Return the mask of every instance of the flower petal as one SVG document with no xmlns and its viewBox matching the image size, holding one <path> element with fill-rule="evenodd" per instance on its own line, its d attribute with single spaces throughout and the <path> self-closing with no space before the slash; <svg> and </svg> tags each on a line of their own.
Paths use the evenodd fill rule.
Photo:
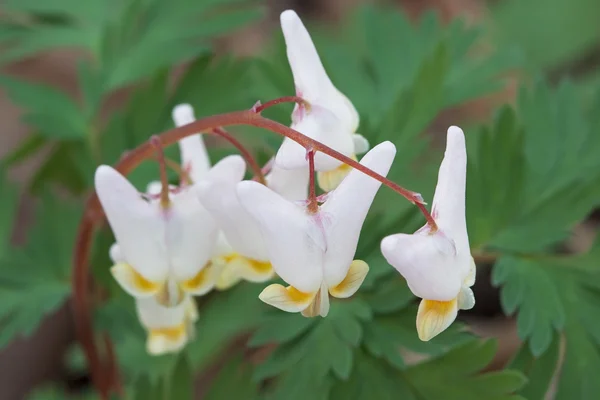
<svg viewBox="0 0 600 400">
<path fill-rule="evenodd" d="M 356 154 L 362 154 L 366 153 L 369 149 L 370 145 L 367 139 L 363 136 L 359 134 L 353 134 L 354 152 Z"/>
<path fill-rule="evenodd" d="M 186 307 L 189 307 L 188 300 L 190 297 L 186 296 L 180 304 L 174 307 L 166 307 L 160 304 L 153 298 L 136 299 L 136 312 L 141 323 L 147 330 L 164 328 L 175 327 L 184 322 L 186 315 Z"/>
<path fill-rule="evenodd" d="M 310 318 L 319 315 L 323 318 L 327 316 L 330 308 L 329 294 L 325 285 L 322 285 L 321 289 L 317 293 L 313 299 L 310 305 L 301 312 L 302 316 Z"/>
<path fill-rule="evenodd" d="M 453 242 L 439 231 L 434 234 L 415 234 L 411 235 L 405 234 L 397 234 L 385 237 L 381 243 L 381 250 L 388 263 L 398 270 L 406 280 L 412 292 L 418 297 L 441 301 L 448 301 L 456 297 L 462 285 L 462 280 L 456 265 L 455 248 Z"/>
<path fill-rule="evenodd" d="M 286 170 L 281 168 L 274 163 L 270 173 L 266 176 L 267 186 L 285 198 L 292 201 L 299 201 L 306 200 L 308 196 L 309 171 L 307 166 L 291 170 Z"/>
<path fill-rule="evenodd" d="M 273 268 L 269 262 L 253 260 L 237 254 L 233 254 L 223 257 L 219 257 L 222 261 L 217 262 L 223 266 L 217 281 L 217 288 L 220 290 L 226 290 L 233 286 L 242 280 L 258 283 L 266 282 L 274 276 Z"/>
<path fill-rule="evenodd" d="M 325 256 L 325 280 L 329 288 L 335 286 L 344 279 L 353 260 L 362 226 L 375 195 L 381 183 L 357 170 L 353 170 L 329 196 L 325 204 L 321 207 L 320 214 L 324 216 L 327 245 L 327 250 Z M 386 177 L 396 153 L 395 146 L 390 142 L 383 142 L 375 147 L 362 158 L 361 164 Z"/>
<path fill-rule="evenodd" d="M 237 187 L 237 192 L 241 203 L 254 218 L 260 226 L 267 248 L 270 260 L 277 274 L 285 281 L 299 290 L 306 293 L 315 293 L 319 288 L 322 281 L 322 262 L 325 245 L 323 235 L 313 220 L 314 216 L 308 215 L 304 208 L 300 207 L 285 199 L 265 186 L 255 182 L 241 182 Z"/>
<path fill-rule="evenodd" d="M 337 188 L 346 176 L 351 172 L 352 168 L 346 164 L 342 164 L 336 168 L 332 170 L 326 171 L 318 171 L 317 176 L 319 186 L 323 191 L 328 192 L 332 191 Z M 356 156 L 352 155 L 351 156 L 352 159 L 356 160 Z"/>
<path fill-rule="evenodd" d="M 240 170 L 236 176 L 232 175 L 219 181 L 210 181 L 200 182 L 194 186 L 201 202 L 215 219 L 226 237 L 227 241 L 236 252 L 246 257 L 263 261 L 268 260 L 267 252 L 260 229 L 256 221 L 242 206 L 236 193 L 236 184 L 242 179 L 244 170 Z"/>
<path fill-rule="evenodd" d="M 172 205 L 167 215 L 167 221 L 166 238 L 169 250 L 172 272 L 178 281 L 191 280 L 202 270 L 212 256 L 216 244 L 218 231 L 217 223 L 210 213 L 201 204 L 193 187 L 184 187 L 176 194 L 172 196 Z"/>
<path fill-rule="evenodd" d="M 116 264 L 117 263 L 124 262 L 124 259 L 119 246 L 118 243 L 113 243 L 110 248 L 109 251 L 109 256 L 112 262 Z"/>
<path fill-rule="evenodd" d="M 462 287 L 459 293 L 457 300 L 458 308 L 461 310 L 469 310 L 473 308 L 475 304 L 475 297 L 473 292 L 470 287 Z"/>
<path fill-rule="evenodd" d="M 147 280 L 157 282 L 165 280 L 168 272 L 169 265 L 167 245 L 164 239 L 165 233 L 165 224 L 160 207 L 156 204 L 146 202 L 128 180 L 110 166 L 102 165 L 96 170 L 95 179 L 95 185 L 98 196 L 121 251 L 123 258 L 138 272 Z"/>
<path fill-rule="evenodd" d="M 162 282 L 155 282 L 147 280 L 132 267 L 128 263 L 120 262 L 111 267 L 110 271 L 117 282 L 128 294 L 136 298 L 146 298 L 151 297 L 159 293 L 165 284 Z"/>
<path fill-rule="evenodd" d="M 428 341 L 442 332 L 449 327 L 456 318 L 458 312 L 457 301 L 456 299 L 443 302 L 423 299 L 419 306 L 416 323 L 419 338 L 423 341 Z"/>
<path fill-rule="evenodd" d="M 352 136 L 348 131 L 344 130 L 340 121 L 331 110 L 317 105 L 313 105 L 303 118 L 296 123 L 292 124 L 291 128 L 309 137 L 322 143 L 347 156 L 349 156 L 354 153 L 354 145 Z M 303 146 L 288 138 L 286 138 L 278 150 L 275 159 L 275 164 L 284 169 L 295 169 L 307 166 L 306 150 Z M 315 156 L 315 169 L 318 171 L 324 171 L 333 169 L 341 165 L 341 162 L 321 152 L 317 152 Z"/>
<path fill-rule="evenodd" d="M 181 289 L 190 295 L 201 296 L 209 292 L 214 287 L 222 269 L 220 265 L 209 262 L 200 272 L 190 279 L 180 282 Z"/>
<path fill-rule="evenodd" d="M 297 93 L 311 103 L 322 105 L 330 109 L 341 121 L 348 133 L 354 132 L 358 125 L 359 119 L 357 111 L 349 100 L 333 85 L 322 64 L 320 58 L 308 32 L 297 14 L 290 9 L 281 14 L 280 20 L 286 44 L 288 60 L 292 70 Z"/>
<path fill-rule="evenodd" d="M 181 159 L 183 167 L 189 170 L 189 174 L 192 180 L 196 182 L 204 178 L 210 169 L 210 160 L 201 133 L 183 138 L 178 142 L 181 155 Z M 172 117 L 177 127 L 183 126 L 191 123 L 195 121 L 194 111 L 191 105 L 187 104 L 180 104 L 173 108 Z"/>
<path fill-rule="evenodd" d="M 329 293 L 336 298 L 347 298 L 353 296 L 362 284 L 369 270 L 369 267 L 367 263 L 361 260 L 354 260 L 351 264 L 346 277 L 337 285 L 329 289 Z"/>
<path fill-rule="evenodd" d="M 467 158 L 464 134 L 460 128 L 453 126 L 448 129 L 445 155 L 440 167 L 432 208 L 432 213 L 439 227 L 454 240 L 458 253 L 470 254 L 469 242 L 467 231 L 465 211 L 466 171 Z"/>
<path fill-rule="evenodd" d="M 475 262 L 472 256 L 470 258 L 469 270 L 467 276 L 463 282 L 463 286 L 471 287 L 475 284 L 476 276 L 476 272 L 477 270 Z"/>
<path fill-rule="evenodd" d="M 262 291 L 259 296 L 260 300 L 270 305 L 287 312 L 300 312 L 308 307 L 311 303 L 316 294 L 317 293 L 305 293 L 300 291 L 292 286 L 285 287 L 278 284 L 271 284 Z"/>
</svg>

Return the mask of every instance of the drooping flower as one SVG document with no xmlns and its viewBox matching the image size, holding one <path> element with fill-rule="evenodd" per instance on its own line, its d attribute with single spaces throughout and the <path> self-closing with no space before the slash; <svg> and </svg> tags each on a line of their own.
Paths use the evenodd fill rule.
<svg viewBox="0 0 600 400">
<path fill-rule="evenodd" d="M 439 229 L 433 231 L 429 225 L 424 226 L 413 234 L 396 234 L 384 238 L 381 243 L 381 250 L 386 260 L 404 276 L 411 291 L 418 297 L 422 298 L 417 315 L 417 330 L 421 340 L 428 341 L 449 327 L 456 317 L 459 309 L 468 310 L 474 306 L 475 300 L 471 287 L 475 281 L 476 267 L 470 251 L 465 212 L 466 168 L 466 152 L 464 134 L 460 128 L 453 126 L 448 129 L 446 151 L 439 172 L 437 185 L 432 206 L 432 215 Z"/>
<path fill-rule="evenodd" d="M 286 170 L 273 163 L 271 170 L 266 176 L 267 186 L 285 198 L 292 201 L 301 201 L 306 200 L 308 196 L 309 174 L 308 166 L 296 169 Z"/>
<path fill-rule="evenodd" d="M 95 183 L 97 194 L 118 243 L 122 259 L 111 268 L 112 274 L 125 291 L 137 298 L 155 297 L 158 303 L 168 306 L 176 306 L 184 300 L 184 294 L 201 295 L 211 289 L 215 280 L 216 268 L 206 268 L 215 246 L 218 232 L 216 223 L 210 214 L 199 202 L 193 189 L 194 185 L 190 185 L 169 189 L 169 205 L 163 206 L 153 192 L 162 188 L 153 184 L 149 185 L 150 194 L 140 194 L 128 180 L 111 167 L 105 165 L 98 167 L 95 176 Z M 225 157 L 204 176 L 206 181 L 217 181 L 227 178 L 235 167 L 237 156 Z"/>
<path fill-rule="evenodd" d="M 196 304 L 193 298 L 189 295 L 185 295 L 182 301 L 177 305 L 173 307 L 166 307 L 158 303 L 154 297 L 136 299 L 136 311 L 141 324 L 147 332 L 146 348 L 149 354 L 156 355 L 178 352 L 194 337 L 194 324 L 198 319 L 198 313 Z"/>
<path fill-rule="evenodd" d="M 158 303 L 154 297 L 142 298 L 136 299 L 136 311 L 141 324 L 147 332 L 146 348 L 148 352 L 153 355 L 159 355 L 176 352 L 180 351 L 185 345 L 194 335 L 194 324 L 198 319 L 198 312 L 196 304 L 192 297 L 186 294 L 180 304 L 173 307 L 166 307 Z M 110 257 L 115 264 L 119 263 L 124 261 L 120 246 L 116 243 L 110 247 Z"/>
<path fill-rule="evenodd" d="M 362 136 L 355 133 L 359 123 L 358 113 L 349 99 L 334 86 L 326 72 L 310 36 L 297 14 L 290 9 L 281 14 L 281 24 L 286 43 L 288 59 L 292 70 L 297 94 L 309 103 L 309 107 L 297 104 L 292 115 L 292 128 L 352 158 L 367 151 L 369 147 L 368 141 Z M 315 158 L 315 167 L 318 172 L 319 185 L 326 191 L 333 190 L 350 171 L 347 166 L 327 155 L 318 152 Z M 306 165 L 305 150 L 300 144 L 286 138 L 279 150 L 275 162 L 284 169 L 295 169 Z"/>
<path fill-rule="evenodd" d="M 223 290 L 231 287 L 242 280 L 254 282 L 265 282 L 273 277 L 274 273 L 266 251 L 264 241 L 258 226 L 253 219 L 240 204 L 235 191 L 236 184 L 243 179 L 246 167 L 245 163 L 241 157 L 236 159 L 232 173 L 226 179 L 201 182 L 196 187 L 197 195 L 203 205 L 216 220 L 224 236 L 220 243 L 220 254 L 213 258 L 213 262 L 219 265 L 221 272 L 216 284 L 217 289 Z"/>
<path fill-rule="evenodd" d="M 264 237 L 269 257 L 276 272 L 289 286 L 271 284 L 260 295 L 260 299 L 266 303 L 288 312 L 301 312 L 306 316 L 326 316 L 329 310 L 329 295 L 339 298 L 351 297 L 362 283 L 370 267 L 362 260 L 353 260 L 362 225 L 375 195 L 380 186 L 380 182 L 354 169 L 331 194 L 316 213 L 309 213 L 306 207 L 290 201 L 266 187 L 255 182 L 240 182 L 237 187 L 239 201 L 258 223 Z M 361 164 L 384 176 L 388 173 L 395 155 L 395 146 L 389 142 L 384 142 L 375 147 L 362 158 Z"/>
</svg>

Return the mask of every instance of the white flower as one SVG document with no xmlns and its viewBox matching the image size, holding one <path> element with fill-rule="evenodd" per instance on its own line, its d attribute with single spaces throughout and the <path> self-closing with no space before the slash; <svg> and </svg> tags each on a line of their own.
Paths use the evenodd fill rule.
<svg viewBox="0 0 600 400">
<path fill-rule="evenodd" d="M 146 344 L 147 350 L 150 354 L 159 355 L 172 352 L 176 352 L 182 349 L 185 345 L 194 335 L 194 324 L 198 319 L 198 313 L 196 303 L 190 295 L 185 295 L 180 304 L 173 307 L 166 307 L 160 304 L 152 297 L 136 299 L 136 309 L 138 317 L 142 325 L 147 332 L 147 340 Z M 125 261 L 118 243 L 114 243 L 110 249 L 110 257 L 113 263 L 119 263 Z"/>
<path fill-rule="evenodd" d="M 448 129 L 446 151 L 440 169 L 432 209 L 432 215 L 439 229 L 433 233 L 427 224 L 413 234 L 397 234 L 386 237 L 381 243 L 381 250 L 387 261 L 399 271 L 405 278 L 411 291 L 418 297 L 422 298 L 417 315 L 417 330 L 421 340 L 428 341 L 447 328 L 455 319 L 459 309 L 466 310 L 474 306 L 475 300 L 471 287 L 475 281 L 476 268 L 470 250 L 465 217 L 466 165 L 466 152 L 464 134 L 460 128 L 453 126 Z"/>
<path fill-rule="evenodd" d="M 194 324 L 198 319 L 198 313 L 196 304 L 193 298 L 189 295 L 185 295 L 181 303 L 174 307 L 166 307 L 160 304 L 153 298 L 148 298 L 136 299 L 136 309 L 138 317 L 142 325 L 147 332 L 147 336 L 146 347 L 149 354 L 158 355 L 180 351 L 186 344 L 190 340 L 194 337 Z"/>
<path fill-rule="evenodd" d="M 293 201 L 301 201 L 306 200 L 308 196 L 309 174 L 308 166 L 291 170 L 285 170 L 273 163 L 271 171 L 266 176 L 267 186 L 287 199 Z"/>
<path fill-rule="evenodd" d="M 244 160 L 238 156 L 230 156 L 236 157 L 231 174 L 225 179 L 201 182 L 196 187 L 196 193 L 201 202 L 215 219 L 224 235 L 220 243 L 219 256 L 213 258 L 213 262 L 218 265 L 222 271 L 216 284 L 217 288 L 222 290 L 230 287 L 242 280 L 254 282 L 263 282 L 272 278 L 274 273 L 268 258 L 263 239 L 258 226 L 254 220 L 241 205 L 236 195 L 235 187 L 244 177 L 246 166 Z"/>
<path fill-rule="evenodd" d="M 350 157 L 366 152 L 370 146 L 364 137 L 355 133 L 359 123 L 358 113 L 350 101 L 333 85 L 324 68 L 309 34 L 297 14 L 290 9 L 281 14 L 281 24 L 287 47 L 287 54 L 294 78 L 297 94 L 309 103 L 311 107 L 297 105 L 292 114 L 292 128 Z M 342 163 L 325 154 L 318 153 L 315 158 L 315 169 L 321 172 L 318 177 L 320 186 L 327 191 L 334 189 L 349 172 Z M 277 154 L 276 163 L 284 169 L 295 169 L 306 165 L 305 150 L 300 144 L 286 138 Z M 342 167 L 341 171 L 336 169 Z"/>
<path fill-rule="evenodd" d="M 286 287 L 277 284 L 269 285 L 260 295 L 260 299 L 266 303 L 288 312 L 301 312 L 306 316 L 327 315 L 329 308 L 329 295 L 339 298 L 347 298 L 354 294 L 362 283 L 368 271 L 368 264 L 359 260 L 353 260 L 362 225 L 375 195 L 380 186 L 380 182 L 354 169 L 337 189 L 330 194 L 326 202 L 313 215 L 304 207 L 287 200 L 268 188 L 255 182 L 240 182 L 237 188 L 239 201 L 260 225 L 270 259 L 277 274 L 291 286 Z M 395 146 L 389 142 L 384 142 L 374 148 L 362 158 L 361 164 L 384 176 L 388 173 L 395 154 Z"/>
<path fill-rule="evenodd" d="M 188 172 L 190 177 L 194 182 L 202 180 L 209 171 L 211 166 L 209 157 L 201 134 L 195 134 L 181 139 L 178 143 L 180 151 L 182 164 L 183 168 Z M 172 117 L 177 127 L 186 125 L 195 121 L 194 109 L 188 104 L 180 104 L 173 108 Z"/>
<path fill-rule="evenodd" d="M 214 285 L 216 268 L 205 268 L 214 250 L 217 237 L 217 225 L 207 210 L 202 207 L 195 194 L 192 185 L 171 189 L 169 195 L 170 201 L 167 207 L 162 206 L 156 196 L 141 195 L 128 180 L 111 167 L 104 165 L 97 168 L 95 176 L 95 185 L 98 196 L 117 241 L 122 259 L 111 268 L 112 274 L 125 291 L 137 298 L 155 297 L 158 302 L 167 306 L 178 305 L 184 298 L 184 293 L 199 295 L 206 293 Z M 236 164 L 236 157 L 227 157 L 212 168 L 206 175 L 206 181 L 217 181 L 228 178 Z M 160 186 L 150 184 L 150 191 L 160 190 Z"/>
</svg>

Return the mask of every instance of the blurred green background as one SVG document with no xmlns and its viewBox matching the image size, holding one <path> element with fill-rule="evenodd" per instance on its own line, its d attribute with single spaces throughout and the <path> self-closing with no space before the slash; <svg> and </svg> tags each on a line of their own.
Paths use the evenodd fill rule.
<svg viewBox="0 0 600 400">
<path fill-rule="evenodd" d="M 306 0 L 4 0 L 0 9 L 0 399 L 94 398 L 87 369 L 75 337 L 70 295 L 71 254 L 84 198 L 91 188 L 94 169 L 100 163 L 114 164 L 123 153 L 171 126 L 171 108 L 182 101 L 192 103 L 198 117 L 249 108 L 255 103 L 294 93 L 278 23 L 279 12 L 294 8 L 307 24 L 333 82 L 352 100 L 362 116 L 359 131 L 373 143 L 392 139 L 399 151 L 390 178 L 431 200 L 446 127 L 456 124 L 465 129 L 469 150 L 468 215 L 471 243 L 478 266 L 477 307 L 460 315 L 457 324 L 430 344 L 419 343 L 414 332 L 415 302 L 406 285 L 378 253 L 378 239 L 392 232 L 411 232 L 423 223 L 412 206 L 388 190 L 381 190 L 367 221 L 357 254 L 371 265 L 369 277 L 356 299 L 334 305 L 328 320 L 310 320 L 269 310 L 255 298 L 262 286 L 246 284 L 202 298 L 198 338 L 179 356 L 151 358 L 143 351 L 143 336 L 129 299 L 117 288 L 108 274 L 111 233 L 104 228 L 96 239 L 92 268 L 107 300 L 95 311 L 95 327 L 110 334 L 115 343 L 128 394 L 137 399 L 201 398 L 206 399 L 463 399 L 593 399 L 600 398 L 600 326 L 595 316 L 600 314 L 600 246 L 596 239 L 600 198 L 600 2 L 596 0 L 430 0 L 416 1 Z M 280 138 L 252 129 L 233 130 L 265 162 L 277 148 Z M 156 164 L 146 161 L 130 177 L 141 188 L 156 175 Z M 212 161 L 234 151 L 220 141 L 208 138 Z M 289 124 L 290 105 L 267 111 L 269 117 Z"/>
</svg>

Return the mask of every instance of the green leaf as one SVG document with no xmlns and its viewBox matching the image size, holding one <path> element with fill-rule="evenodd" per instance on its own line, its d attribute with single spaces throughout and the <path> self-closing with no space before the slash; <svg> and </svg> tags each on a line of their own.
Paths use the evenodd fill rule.
<svg viewBox="0 0 600 400">
<path fill-rule="evenodd" d="M 271 337 L 281 343 L 268 359 L 256 368 L 255 375 L 255 380 L 262 380 L 279 375 L 281 376 L 271 393 L 274 398 L 278 398 L 285 393 L 289 393 L 290 398 L 301 398 L 300 385 L 309 386 L 315 388 L 314 394 L 325 396 L 332 382 L 331 377 L 347 381 L 352 369 L 354 350 L 360 343 L 363 335 L 363 323 L 369 320 L 371 315 L 368 306 L 358 298 L 347 301 L 336 301 L 332 303 L 329 315 L 323 319 L 318 319 L 307 327 L 299 323 L 295 323 L 296 328 L 301 325 L 302 329 L 293 329 L 295 336 L 287 333 L 282 336 L 273 333 Z M 277 329 L 283 321 L 283 316 L 281 321 L 271 321 L 270 330 Z M 305 318 L 299 315 L 291 314 L 286 318 Z M 264 331 L 259 331 L 259 337 L 264 338 Z"/>
<path fill-rule="evenodd" d="M 472 340 L 452 350 L 440 357 L 426 361 L 409 368 L 402 373 L 419 399 L 430 400 L 444 399 L 449 400 L 477 400 L 481 399 L 508 400 L 523 399 L 515 394 L 526 382 L 526 378 L 520 372 L 508 370 L 483 373 L 477 373 L 482 369 L 492 360 L 496 350 L 496 344 L 491 341 Z"/>
<path fill-rule="evenodd" d="M 492 281 L 495 286 L 502 285 L 501 294 L 501 299 L 503 310 L 509 316 L 519 309 L 517 321 L 519 336 L 523 339 L 528 339 L 530 349 L 534 356 L 540 356 L 551 344 L 555 331 L 563 328 L 565 321 L 565 310 L 559 294 L 564 277 L 552 263 L 546 263 L 542 260 L 526 259 L 503 255 L 494 267 Z"/>
<path fill-rule="evenodd" d="M 185 354 L 181 354 L 169 381 L 168 390 L 169 394 L 167 398 L 170 399 L 181 399 L 183 400 L 188 399 L 192 400 L 194 398 L 193 389 L 193 383 L 194 377 L 192 369 L 188 360 Z"/>
<path fill-rule="evenodd" d="M 41 135 L 34 133 L 32 133 L 19 144 L 12 152 L 8 154 L 0 161 L 0 165 L 8 167 L 18 164 L 23 161 L 34 155 L 47 143 L 47 139 Z"/>
<path fill-rule="evenodd" d="M 8 247 L 13 230 L 16 214 L 17 216 L 18 196 L 18 192 L 8 180 L 5 175 L 4 170 L 0 167 L 0 192 L 3 194 L 0 197 L 0 261 L 8 250 Z"/>
<path fill-rule="evenodd" d="M 52 87 L 41 84 L 35 84 L 0 75 L 0 85 L 6 89 L 11 99 L 26 110 L 23 120 L 34 128 L 41 135 L 50 139 L 82 139 L 86 137 L 88 131 L 87 124 L 77 105 L 64 93 Z"/>
<path fill-rule="evenodd" d="M 522 345 L 520 349 L 511 362 L 509 368 L 517 370 L 521 372 L 527 377 L 528 381 L 520 393 L 529 400 L 543 400 L 547 398 L 547 394 L 550 389 L 552 380 L 558 367 L 560 342 L 557 335 L 550 346 L 541 356 L 536 357 L 532 354 L 527 345 Z"/>
<path fill-rule="evenodd" d="M 0 347 L 4 346 L 17 335 L 30 335 L 37 327 L 44 316 L 53 312 L 62 305 L 70 293 L 71 286 L 70 279 L 73 246 L 81 213 L 78 207 L 46 197 L 42 206 L 39 207 L 36 217 L 36 224 L 32 229 L 26 246 L 11 250 L 0 262 L 0 296 L 3 300 L 0 309 L 0 318 L 3 322 L 3 328 L 0 334 Z"/>
<path fill-rule="evenodd" d="M 251 400 L 259 400 L 258 386 L 252 380 L 252 367 L 243 361 L 239 356 L 228 362 L 221 370 L 210 386 L 209 390 L 203 398 L 207 400 L 238 399 Z"/>
</svg>

